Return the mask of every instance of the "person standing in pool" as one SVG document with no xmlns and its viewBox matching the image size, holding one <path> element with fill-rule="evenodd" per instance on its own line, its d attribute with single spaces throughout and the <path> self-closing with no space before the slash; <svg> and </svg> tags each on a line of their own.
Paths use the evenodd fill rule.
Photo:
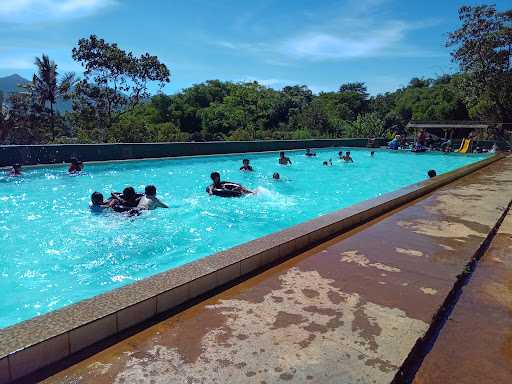
<svg viewBox="0 0 512 384">
<path fill-rule="evenodd" d="M 248 163 L 250 163 L 249 159 L 243 159 L 243 164 L 240 168 L 241 171 L 253 171 L 253 169 L 251 165 Z"/>
<path fill-rule="evenodd" d="M 279 163 L 281 165 L 286 165 L 290 164 L 291 165 L 292 163 L 289 157 L 285 156 L 285 154 L 284 152 L 280 152 Z"/>
<path fill-rule="evenodd" d="M 280 180 L 280 174 L 277 172 L 275 172 L 272 177 L 274 180 Z"/>
<path fill-rule="evenodd" d="M 12 167 L 11 171 L 9 172 L 9 176 L 13 177 L 22 176 L 21 169 L 21 165 L 19 164 L 14 164 Z"/>
<path fill-rule="evenodd" d="M 141 197 L 137 207 L 138 210 L 153 210 L 157 208 L 169 208 L 168 206 L 159 200 L 156 196 L 157 193 L 155 185 L 149 185 L 145 187 L 145 194 Z"/>
<path fill-rule="evenodd" d="M 345 155 L 345 156 L 342 157 L 342 160 L 347 163 L 352 163 L 353 161 L 352 157 L 350 155 L 350 151 L 347 151 Z"/>
<path fill-rule="evenodd" d="M 70 174 L 74 174 L 78 173 L 82 171 L 84 167 L 83 162 L 75 158 L 71 158 L 70 163 L 71 161 L 71 163 L 68 169 L 68 173 Z"/>
<path fill-rule="evenodd" d="M 310 148 L 307 148 L 306 151 L 305 156 L 308 157 L 315 157 L 316 155 L 316 153 L 312 152 Z"/>
</svg>

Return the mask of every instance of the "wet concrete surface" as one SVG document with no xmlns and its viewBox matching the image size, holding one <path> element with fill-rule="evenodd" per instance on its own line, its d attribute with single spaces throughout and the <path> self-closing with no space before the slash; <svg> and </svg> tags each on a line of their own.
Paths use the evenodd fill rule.
<svg viewBox="0 0 512 384">
<path fill-rule="evenodd" d="M 138 333 L 46 379 L 45 383 L 275 383 L 285 382 L 340 383 L 387 383 L 391 381 L 418 338 L 422 337 L 455 281 L 502 213 L 512 197 L 512 159 L 504 159 L 435 192 L 427 197 L 301 254 Z"/>
<path fill-rule="evenodd" d="M 432 350 L 427 356 L 415 378 L 414 384 L 449 383 L 512 384 L 512 213 L 508 213 L 489 249 L 483 256 L 468 285 L 464 288 L 461 296 L 447 323 L 441 332 Z"/>
</svg>

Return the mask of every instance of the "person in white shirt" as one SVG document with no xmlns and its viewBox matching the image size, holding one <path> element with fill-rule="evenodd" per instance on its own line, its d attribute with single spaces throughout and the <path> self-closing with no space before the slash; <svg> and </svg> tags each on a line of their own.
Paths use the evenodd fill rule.
<svg viewBox="0 0 512 384">
<path fill-rule="evenodd" d="M 168 208 L 168 206 L 159 200 L 156 196 L 156 187 L 153 185 L 149 185 L 145 187 L 145 194 L 141 197 L 137 207 L 137 209 L 142 210 L 152 210 L 158 208 Z"/>
</svg>

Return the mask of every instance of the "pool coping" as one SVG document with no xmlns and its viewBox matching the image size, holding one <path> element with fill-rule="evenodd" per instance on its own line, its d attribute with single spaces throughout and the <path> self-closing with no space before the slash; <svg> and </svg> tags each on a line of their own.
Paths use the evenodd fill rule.
<svg viewBox="0 0 512 384">
<path fill-rule="evenodd" d="M 222 286 L 231 283 L 260 269 L 285 259 L 401 206 L 507 156 L 499 154 L 442 175 L 400 189 L 271 234 L 181 266 L 143 279 L 134 283 L 127 285 L 0 330 L 0 384 L 25 377 L 39 369 L 59 361 L 87 347 L 120 333 Z"/>
</svg>

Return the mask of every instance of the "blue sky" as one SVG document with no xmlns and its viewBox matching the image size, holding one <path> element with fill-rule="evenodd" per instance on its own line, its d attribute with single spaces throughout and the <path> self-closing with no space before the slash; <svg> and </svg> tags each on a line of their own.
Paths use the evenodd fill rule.
<svg viewBox="0 0 512 384">
<path fill-rule="evenodd" d="M 209 79 L 239 81 L 256 80 L 263 84 L 277 88 L 290 84 L 307 84 L 314 92 L 336 90 L 343 82 L 364 81 L 372 94 L 393 90 L 408 83 L 412 77 L 431 77 L 456 70 L 444 45 L 447 33 L 458 26 L 457 8 L 461 5 L 475 2 L 452 0 L 315 0 L 171 0 L 0 0 L 0 76 L 17 73 L 29 78 L 33 71 L 33 57 L 45 52 L 58 63 L 60 71 L 80 71 L 81 67 L 71 60 L 71 50 L 79 38 L 95 34 L 137 54 L 147 52 L 157 55 L 171 70 L 171 82 L 164 90 L 169 93 Z M 510 0 L 490 1 L 481 0 L 477 3 L 496 3 L 499 9 L 510 8 Z"/>
</svg>

